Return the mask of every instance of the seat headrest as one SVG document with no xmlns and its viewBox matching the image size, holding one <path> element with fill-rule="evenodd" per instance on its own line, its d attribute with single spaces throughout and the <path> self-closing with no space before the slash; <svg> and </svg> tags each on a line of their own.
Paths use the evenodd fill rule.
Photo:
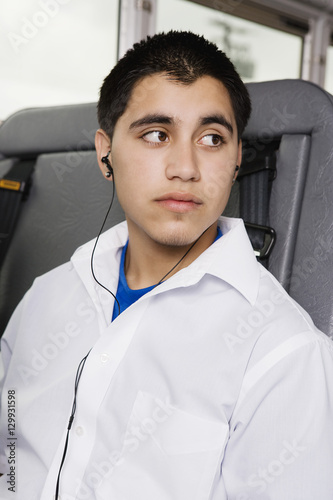
<svg viewBox="0 0 333 500">
<path fill-rule="evenodd" d="M 97 119 L 96 102 L 87 104 L 56 106 L 41 108 L 33 108 L 20 111 L 9 117 L 0 128 L 0 153 L 6 157 L 11 156 L 36 156 L 40 154 L 52 152 L 94 150 L 94 138 L 98 125 Z"/>
<path fill-rule="evenodd" d="M 281 80 L 247 84 L 251 99 L 254 104 L 250 119 L 242 138 L 250 139 L 254 138 L 266 143 L 285 134 L 303 134 L 312 135 L 328 123 L 333 123 L 333 100 L 331 95 L 320 87 L 310 82 L 302 80 Z"/>
</svg>

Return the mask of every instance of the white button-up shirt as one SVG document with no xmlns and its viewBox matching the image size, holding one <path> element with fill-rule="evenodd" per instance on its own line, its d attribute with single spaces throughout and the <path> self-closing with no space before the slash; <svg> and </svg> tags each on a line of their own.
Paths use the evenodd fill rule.
<svg viewBox="0 0 333 500">
<path fill-rule="evenodd" d="M 257 263 L 241 220 L 221 218 L 223 236 L 193 262 L 147 294 L 125 311 L 112 324 L 113 297 L 93 281 L 90 269 L 90 259 L 94 241 L 86 244 L 76 252 L 70 262 L 38 278 L 17 309 L 2 340 L 2 356 L 5 375 L 3 383 L 1 429 L 3 475 L 0 481 L 0 499 L 12 498 L 9 479 L 8 391 L 15 391 L 16 411 L 14 481 L 18 499 L 53 500 L 73 400 L 75 375 L 79 362 L 90 351 L 78 387 L 75 415 L 60 481 L 60 500 L 267 500 L 333 500 L 333 352 L 331 340 L 315 328 L 308 314 L 289 297 L 270 273 Z M 128 237 L 126 224 L 122 223 L 102 236 L 97 247 L 94 264 L 95 273 L 100 282 L 114 292 L 117 288 L 121 250 Z"/>
</svg>

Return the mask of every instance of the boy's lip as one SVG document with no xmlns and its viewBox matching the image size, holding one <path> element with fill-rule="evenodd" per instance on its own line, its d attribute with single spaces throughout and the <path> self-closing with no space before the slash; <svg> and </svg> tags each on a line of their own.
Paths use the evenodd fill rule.
<svg viewBox="0 0 333 500">
<path fill-rule="evenodd" d="M 190 193 L 175 192 L 171 192 L 166 194 L 159 197 L 155 200 L 159 205 L 173 212 L 180 213 L 185 213 L 190 212 L 198 208 L 203 203 L 201 199 L 197 197 Z"/>
<path fill-rule="evenodd" d="M 156 201 L 163 201 L 170 200 L 182 202 L 187 202 L 196 204 L 200 205 L 203 203 L 201 199 L 197 197 L 190 193 L 176 192 L 171 192 L 157 198 Z"/>
</svg>

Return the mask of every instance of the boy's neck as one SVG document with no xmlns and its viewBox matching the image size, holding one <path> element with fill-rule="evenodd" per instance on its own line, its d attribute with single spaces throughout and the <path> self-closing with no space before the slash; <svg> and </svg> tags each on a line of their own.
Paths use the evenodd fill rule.
<svg viewBox="0 0 333 500">
<path fill-rule="evenodd" d="M 135 237 L 136 235 L 132 235 L 129 229 L 129 242 L 125 259 L 125 274 L 128 285 L 131 289 L 139 289 L 148 287 L 157 284 L 180 260 L 182 261 L 167 275 L 165 279 L 169 278 L 175 274 L 180 270 L 188 266 L 197 258 L 214 242 L 217 232 L 217 221 L 205 231 L 198 239 L 187 255 L 181 260 L 186 253 L 194 242 L 184 246 L 172 246 L 164 245 L 152 240 L 148 237 Z"/>
</svg>

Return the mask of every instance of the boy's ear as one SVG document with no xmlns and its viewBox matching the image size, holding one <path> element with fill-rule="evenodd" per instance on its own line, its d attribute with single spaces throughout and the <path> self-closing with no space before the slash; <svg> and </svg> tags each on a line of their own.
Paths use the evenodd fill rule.
<svg viewBox="0 0 333 500">
<path fill-rule="evenodd" d="M 237 167 L 238 167 L 235 171 L 233 179 L 233 183 L 234 183 L 238 175 L 239 170 L 242 160 L 242 142 L 243 141 L 239 140 L 238 148 L 237 161 Z"/>
<path fill-rule="evenodd" d="M 239 165 L 240 167 L 242 160 L 242 142 L 243 141 L 239 140 L 238 149 L 237 165 Z"/>
<path fill-rule="evenodd" d="M 108 155 L 109 153 L 111 149 L 111 143 L 110 139 L 106 133 L 103 129 L 97 129 L 95 136 L 95 145 L 97 157 L 98 164 L 102 172 L 103 176 L 108 172 L 108 169 L 105 162 L 101 161 L 103 157 L 108 156 L 109 163 L 112 164 L 111 157 L 111 153 Z"/>
</svg>

